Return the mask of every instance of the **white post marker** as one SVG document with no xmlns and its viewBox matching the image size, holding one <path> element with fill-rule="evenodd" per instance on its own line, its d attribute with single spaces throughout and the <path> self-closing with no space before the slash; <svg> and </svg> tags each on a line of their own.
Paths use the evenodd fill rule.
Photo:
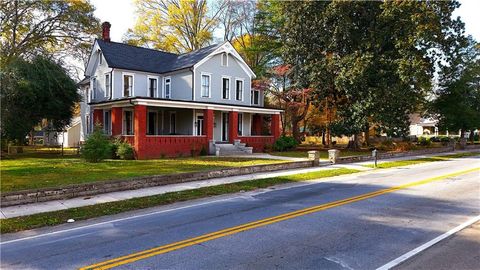
<svg viewBox="0 0 480 270">
<path fill-rule="evenodd" d="M 398 265 L 412 257 L 434 245 L 456 233 L 461 230 L 479 221 L 480 221 L 480 215 L 479 215 L 454 228 L 447 232 L 416 248 L 391 261 L 375 270 L 387 270 L 392 268 Z"/>
</svg>

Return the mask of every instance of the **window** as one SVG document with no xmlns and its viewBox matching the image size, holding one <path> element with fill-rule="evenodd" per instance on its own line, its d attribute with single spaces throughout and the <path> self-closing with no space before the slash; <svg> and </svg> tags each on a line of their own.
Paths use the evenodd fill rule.
<svg viewBox="0 0 480 270">
<path fill-rule="evenodd" d="M 251 103 L 254 105 L 259 105 L 259 91 L 257 90 L 252 90 L 251 93 Z"/>
<path fill-rule="evenodd" d="M 123 95 L 124 97 L 128 97 L 132 96 L 133 92 L 133 76 L 131 75 L 124 75 L 123 78 L 123 88 L 124 90 Z"/>
<path fill-rule="evenodd" d="M 101 52 L 100 50 L 98 56 L 99 54 L 99 64 L 101 65 L 103 62 L 103 57 Z"/>
<path fill-rule="evenodd" d="M 157 79 L 155 78 L 149 78 L 148 81 L 148 85 L 149 89 L 148 94 L 149 92 L 149 97 L 155 97 L 155 93 L 157 92 Z"/>
<path fill-rule="evenodd" d="M 229 86 L 230 88 L 230 79 L 228 78 L 222 78 L 222 98 L 225 99 L 229 99 L 230 91 Z"/>
<path fill-rule="evenodd" d="M 170 134 L 172 135 L 176 134 L 176 113 L 174 112 L 170 112 Z"/>
<path fill-rule="evenodd" d="M 165 78 L 165 98 L 170 99 L 171 97 L 171 78 L 169 77 L 167 78 Z"/>
<path fill-rule="evenodd" d="M 93 77 L 92 80 L 92 87 L 91 96 L 91 100 L 94 100 L 96 97 L 97 86 L 97 82 L 96 77 Z"/>
<path fill-rule="evenodd" d="M 226 53 L 222 53 L 221 61 L 221 65 L 224 66 L 228 66 L 228 54 Z"/>
<path fill-rule="evenodd" d="M 243 115 L 244 114 L 240 113 L 238 115 L 238 135 L 241 136 L 243 135 Z"/>
<path fill-rule="evenodd" d="M 105 97 L 111 97 L 111 85 L 110 74 L 105 74 Z"/>
<path fill-rule="evenodd" d="M 149 111 L 147 115 L 147 135 L 156 135 L 157 125 L 157 112 L 153 111 Z"/>
<path fill-rule="evenodd" d="M 107 110 L 104 111 L 104 115 L 103 122 L 104 120 L 103 126 L 105 134 L 110 135 L 111 135 L 111 111 Z"/>
<path fill-rule="evenodd" d="M 202 75 L 201 86 L 201 93 L 202 97 L 210 97 L 210 75 Z"/>
<path fill-rule="evenodd" d="M 243 80 L 236 80 L 236 100 L 243 100 Z"/>
<path fill-rule="evenodd" d="M 125 112 L 124 110 L 123 125 L 123 131 L 124 135 L 132 135 L 134 134 L 133 125 L 133 111 L 126 110 Z"/>
</svg>

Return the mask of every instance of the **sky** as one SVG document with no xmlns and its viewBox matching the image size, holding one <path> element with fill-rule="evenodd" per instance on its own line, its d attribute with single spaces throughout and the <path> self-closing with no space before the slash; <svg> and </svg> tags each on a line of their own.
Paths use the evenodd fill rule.
<svg viewBox="0 0 480 270">
<path fill-rule="evenodd" d="M 95 15 L 102 21 L 108 21 L 112 24 L 111 29 L 111 40 L 114 41 L 121 42 L 123 36 L 129 28 L 133 27 L 136 20 L 134 0 L 89 0 L 96 8 Z M 455 11 L 454 16 L 460 16 L 465 23 L 466 33 L 473 36 L 478 41 L 480 41 L 480 0 L 460 0 L 461 7 Z"/>
</svg>

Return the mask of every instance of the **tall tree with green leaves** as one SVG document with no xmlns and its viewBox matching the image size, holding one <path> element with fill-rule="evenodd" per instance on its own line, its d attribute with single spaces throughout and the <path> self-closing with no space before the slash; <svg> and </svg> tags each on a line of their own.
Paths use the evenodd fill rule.
<svg viewBox="0 0 480 270">
<path fill-rule="evenodd" d="M 64 68 L 52 60 L 41 56 L 37 56 L 31 60 L 26 61 L 19 58 L 13 59 L 0 75 L 0 79 L 3 83 L 0 85 L 1 113 L 1 132 L 2 138 L 22 144 L 27 134 L 38 124 L 45 119 L 48 121 L 52 128 L 59 131 L 69 124 L 72 116 L 75 105 L 80 99 L 75 82 L 69 76 Z"/>
<path fill-rule="evenodd" d="M 377 129 L 390 135 L 399 136 L 404 134 L 408 126 L 408 116 L 417 109 L 431 89 L 431 83 L 435 67 L 451 62 L 452 56 L 463 41 L 463 24 L 457 19 L 452 19 L 452 13 L 459 4 L 455 1 L 433 2 L 395 1 L 348 2 L 342 1 L 319 2 L 310 1 L 306 2 L 283 2 L 270 4 L 281 6 L 277 10 L 277 17 L 283 18 L 283 24 L 279 29 L 279 35 L 282 39 L 282 60 L 293 67 L 291 79 L 296 88 L 313 88 L 311 99 L 319 104 L 323 103 L 327 112 L 332 107 L 336 112 L 335 130 L 343 135 L 354 135 L 374 125 Z"/>
<path fill-rule="evenodd" d="M 99 21 L 94 15 L 94 8 L 87 0 L 38 0 L 34 1 L 16 0 L 0 1 L 0 29 L 2 29 L 0 36 L 0 65 L 4 67 L 15 58 L 23 58 L 28 59 L 40 54 L 47 55 L 55 55 L 57 59 L 66 55 L 85 60 L 88 55 L 93 37 L 100 32 Z"/>
<path fill-rule="evenodd" d="M 138 18 L 133 28 L 129 30 L 123 40 L 131 45 L 144 46 L 175 53 L 183 53 L 195 50 L 209 45 L 213 38 L 213 32 L 216 28 L 218 24 L 218 19 L 224 6 L 221 6 L 215 9 L 209 6 L 206 0 L 135 0 Z"/>
<path fill-rule="evenodd" d="M 473 40 L 471 38 L 467 47 L 460 51 L 454 65 L 445 68 L 440 77 L 440 85 L 436 92 L 435 98 L 431 103 L 430 112 L 439 119 L 439 127 L 454 132 L 461 130 L 461 138 L 466 131 L 472 131 L 476 129 L 480 129 L 480 45 Z"/>
</svg>

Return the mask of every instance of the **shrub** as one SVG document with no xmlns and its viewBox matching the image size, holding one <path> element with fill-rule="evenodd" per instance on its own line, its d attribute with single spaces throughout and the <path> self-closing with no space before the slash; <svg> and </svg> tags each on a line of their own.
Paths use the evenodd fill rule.
<svg viewBox="0 0 480 270">
<path fill-rule="evenodd" d="M 134 152 L 133 148 L 129 143 L 125 142 L 120 142 L 118 145 L 116 152 L 117 155 L 120 159 L 125 160 L 129 160 L 134 159 Z"/>
<path fill-rule="evenodd" d="M 392 139 L 388 139 L 380 143 L 380 145 L 376 148 L 379 150 L 384 151 L 388 151 L 395 150 L 396 146 L 396 143 L 391 140 Z"/>
<path fill-rule="evenodd" d="M 296 140 L 292 137 L 282 136 L 276 140 L 273 146 L 273 149 L 276 151 L 286 151 L 294 149 L 298 144 Z"/>
<path fill-rule="evenodd" d="M 103 132 L 100 126 L 96 126 L 92 134 L 88 136 L 88 137 L 83 146 L 82 151 L 82 155 L 87 162 L 92 162 L 96 163 L 101 161 L 111 156 L 111 143 L 107 137 Z"/>
<path fill-rule="evenodd" d="M 418 143 L 422 146 L 429 146 L 431 145 L 431 141 L 425 137 L 420 137 Z"/>
<path fill-rule="evenodd" d="M 199 156 L 206 156 L 208 154 L 206 149 L 203 145 L 202 147 L 199 154 L 201 155 Z"/>
</svg>

